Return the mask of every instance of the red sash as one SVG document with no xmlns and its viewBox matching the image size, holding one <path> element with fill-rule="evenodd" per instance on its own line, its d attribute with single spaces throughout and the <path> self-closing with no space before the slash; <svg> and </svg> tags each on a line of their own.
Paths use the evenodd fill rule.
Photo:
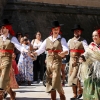
<svg viewBox="0 0 100 100">
<path fill-rule="evenodd" d="M 0 50 L 0 52 L 4 53 L 7 52 L 11 54 L 13 53 L 13 50 Z"/>
<path fill-rule="evenodd" d="M 71 49 L 70 52 L 73 52 L 84 53 L 84 50 L 76 49 Z"/>
</svg>

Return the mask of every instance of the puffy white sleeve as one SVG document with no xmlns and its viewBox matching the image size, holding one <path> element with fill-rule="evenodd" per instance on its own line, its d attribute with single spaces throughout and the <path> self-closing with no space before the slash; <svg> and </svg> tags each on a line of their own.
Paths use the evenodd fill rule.
<svg viewBox="0 0 100 100">
<path fill-rule="evenodd" d="M 21 45 L 18 41 L 16 37 L 12 37 L 11 42 L 12 43 L 13 43 L 16 48 L 21 52 L 28 52 L 28 50 L 27 50 L 22 46 Z"/>
<path fill-rule="evenodd" d="M 39 56 L 41 54 L 45 51 L 46 47 L 46 38 L 43 43 L 41 45 L 39 49 L 35 51 Z"/>
<path fill-rule="evenodd" d="M 64 37 L 63 39 L 62 37 L 61 42 L 63 50 L 64 51 L 68 51 L 68 55 L 69 54 L 69 50 L 68 45 Z"/>
<path fill-rule="evenodd" d="M 70 47 L 70 40 L 72 39 L 69 39 L 68 42 L 68 47 Z"/>
<path fill-rule="evenodd" d="M 83 40 L 82 42 L 85 52 L 88 47 L 88 44 L 86 40 Z"/>
</svg>

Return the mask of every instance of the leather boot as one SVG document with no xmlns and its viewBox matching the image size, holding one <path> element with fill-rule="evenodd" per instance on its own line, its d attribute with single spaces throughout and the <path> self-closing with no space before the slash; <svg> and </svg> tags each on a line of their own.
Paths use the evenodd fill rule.
<svg viewBox="0 0 100 100">
<path fill-rule="evenodd" d="M 66 98 L 64 94 L 60 94 L 60 100 L 66 100 Z"/>
<path fill-rule="evenodd" d="M 75 85 L 73 85 L 72 88 L 74 96 L 71 98 L 77 98 L 77 86 Z"/>
<path fill-rule="evenodd" d="M 16 93 L 13 91 L 12 90 L 10 87 L 9 90 L 6 91 L 8 92 L 10 96 L 10 100 L 15 100 Z"/>
<path fill-rule="evenodd" d="M 0 90 L 0 100 L 3 100 L 4 96 L 4 90 Z"/>
<path fill-rule="evenodd" d="M 81 83 L 78 79 L 78 84 L 77 85 L 78 89 L 77 94 L 78 96 L 77 97 L 78 99 L 82 97 L 83 90 L 81 86 Z"/>
<path fill-rule="evenodd" d="M 56 90 L 52 91 L 51 92 L 51 100 L 56 100 Z"/>
</svg>

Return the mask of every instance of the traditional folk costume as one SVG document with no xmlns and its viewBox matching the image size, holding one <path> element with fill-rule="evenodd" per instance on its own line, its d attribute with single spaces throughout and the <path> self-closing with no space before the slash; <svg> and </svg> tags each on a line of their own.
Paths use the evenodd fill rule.
<svg viewBox="0 0 100 100">
<path fill-rule="evenodd" d="M 16 80 L 15 75 L 15 73 L 13 67 L 11 65 L 10 74 L 9 72 L 10 78 L 10 87 L 13 89 L 18 89 L 19 87 Z"/>
<path fill-rule="evenodd" d="M 76 66 L 72 67 L 73 62 L 73 58 L 77 56 L 78 57 L 83 53 L 84 53 L 86 46 L 87 48 L 87 44 L 86 40 L 85 40 L 81 37 L 79 37 L 76 41 L 76 38 L 73 38 L 68 41 L 68 45 L 70 50 L 70 58 L 69 67 L 69 71 L 68 82 L 69 86 L 72 86 L 72 88 L 74 96 L 73 98 L 78 98 L 76 97 L 82 94 L 82 90 L 80 81 L 78 79 L 77 75 L 79 67 L 78 63 L 76 67 L 74 67 Z M 73 27 L 75 28 L 71 29 L 74 30 L 78 29 L 83 30 L 80 26 L 77 25 Z"/>
<path fill-rule="evenodd" d="M 3 35 L 0 36 L 0 74 L 1 72 L 0 77 L 0 100 L 4 99 L 3 98 L 3 91 L 7 90 L 7 91 L 13 98 L 13 94 L 14 96 L 15 94 L 11 89 L 9 84 L 10 80 L 9 73 L 11 68 L 12 62 L 12 54 L 15 46 L 19 51 L 23 52 L 25 50 L 20 44 L 16 38 L 15 36 L 14 38 L 14 32 L 11 25 L 2 25 L 5 27 L 9 30 L 10 33 L 9 33 L 7 37 L 6 37 Z M 10 99 L 12 100 L 12 98 Z"/>
<path fill-rule="evenodd" d="M 62 86 L 61 83 L 61 71 L 62 59 L 59 55 L 58 57 L 58 52 L 61 52 L 62 50 L 64 51 L 68 50 L 67 44 L 64 38 L 60 38 L 62 37 L 59 35 L 58 36 L 53 42 L 52 37 L 52 36 L 49 37 L 44 41 L 39 50 L 35 51 L 39 54 L 38 55 L 44 52 L 45 50 L 48 51 L 47 60 L 46 58 L 47 62 L 47 67 L 46 65 L 47 69 L 47 79 L 46 88 L 46 92 L 49 92 L 53 90 L 53 89 L 59 91 L 63 92 Z M 50 78 L 50 75 L 52 75 L 52 78 Z"/>
<path fill-rule="evenodd" d="M 45 51 L 45 49 L 48 53 L 46 60 L 47 62 L 47 67 L 46 65 L 47 69 L 46 73 L 47 75 L 47 79 L 46 88 L 46 92 L 51 92 L 52 90 L 56 90 L 63 93 L 64 95 L 63 91 L 64 92 L 62 88 L 61 81 L 61 72 L 62 58 L 59 56 L 58 55 L 59 52 L 64 51 L 68 51 L 68 47 L 65 39 L 63 37 L 62 39 L 60 35 L 58 35 L 58 37 L 54 40 L 53 41 L 52 36 L 50 36 L 46 39 L 44 41 L 39 49 L 39 50 L 36 51 L 38 55 L 39 55 Z M 60 100 L 65 100 L 65 96 L 64 99 L 60 98 L 62 99 Z M 52 74 L 52 78 L 50 77 Z M 56 99 L 51 99 L 54 100 Z"/>
<path fill-rule="evenodd" d="M 83 62 L 79 64 L 79 68 L 78 73 L 77 75 L 79 80 L 80 80 L 82 84 L 84 84 L 84 80 L 88 77 L 88 69 L 87 71 L 88 66 L 86 62 Z"/>
<path fill-rule="evenodd" d="M 19 88 L 18 84 L 16 80 L 16 75 L 18 75 L 19 71 L 18 73 L 18 68 L 15 60 L 13 58 L 12 61 L 12 66 L 11 67 L 9 75 L 10 73 L 10 87 L 13 89 L 18 89 Z"/>
<path fill-rule="evenodd" d="M 12 59 L 12 67 L 14 71 L 14 74 L 17 75 L 19 74 L 18 67 L 15 59 Z"/>
<path fill-rule="evenodd" d="M 86 62 L 84 62 L 86 65 L 85 70 L 84 74 L 85 72 L 85 76 L 83 76 L 84 78 L 84 83 L 83 98 L 85 100 L 100 100 L 100 45 L 99 47 L 96 43 L 92 42 L 89 46 L 89 47 L 83 55 L 85 56 Z M 83 69 L 81 70 L 84 70 L 84 66 Z"/>
</svg>

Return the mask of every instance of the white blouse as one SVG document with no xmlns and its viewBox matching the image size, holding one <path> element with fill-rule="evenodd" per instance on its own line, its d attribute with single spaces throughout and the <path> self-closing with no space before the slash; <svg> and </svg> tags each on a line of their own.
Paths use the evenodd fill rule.
<svg viewBox="0 0 100 100">
<path fill-rule="evenodd" d="M 63 51 L 68 51 L 69 52 L 68 46 L 66 41 L 65 38 L 62 38 L 61 37 L 59 34 L 58 37 L 53 40 L 52 36 L 49 37 L 49 39 L 53 42 L 57 40 L 59 38 L 61 38 L 61 44 L 62 44 Z M 38 50 L 34 51 L 39 55 L 42 54 L 45 50 L 46 48 L 46 38 Z"/>
<path fill-rule="evenodd" d="M 43 42 L 41 41 L 38 43 L 35 42 L 35 38 L 34 41 L 33 39 L 31 43 L 34 49 L 35 48 L 40 48 L 40 47 Z"/>
<path fill-rule="evenodd" d="M 12 37 L 11 42 L 12 43 L 13 43 L 16 48 L 21 52 L 26 52 L 27 50 L 23 47 L 21 45 L 18 41 L 16 37 Z M 1 36 L 4 42 L 5 40 L 6 42 L 7 37 L 9 38 L 10 35 L 8 34 L 9 35 L 6 37 L 3 35 L 1 35 Z"/>
</svg>

